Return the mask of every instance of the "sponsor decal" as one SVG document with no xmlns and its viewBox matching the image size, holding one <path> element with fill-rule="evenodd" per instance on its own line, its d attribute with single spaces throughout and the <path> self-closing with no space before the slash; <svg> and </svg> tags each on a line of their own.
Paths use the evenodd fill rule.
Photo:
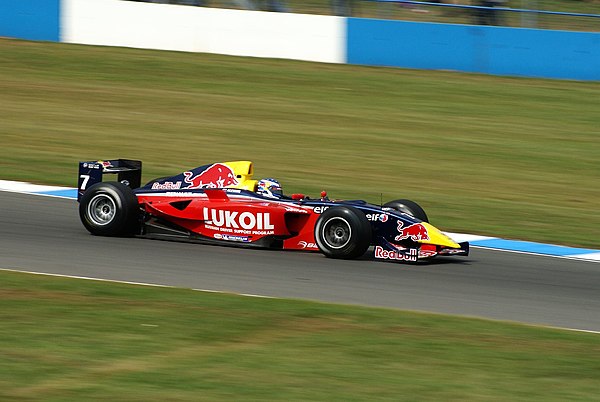
<svg viewBox="0 0 600 402">
<path fill-rule="evenodd" d="M 156 190 L 173 190 L 180 189 L 181 187 L 181 181 L 173 182 L 168 181 L 163 183 L 156 182 L 152 185 L 151 189 Z"/>
<path fill-rule="evenodd" d="M 202 193 L 186 192 L 166 192 L 165 194 L 166 196 L 181 197 L 206 197 L 206 195 Z"/>
<path fill-rule="evenodd" d="M 437 251 L 437 247 L 434 245 L 427 244 L 423 244 L 419 249 L 419 257 L 422 258 L 427 258 L 432 257 L 438 254 Z"/>
<path fill-rule="evenodd" d="M 184 172 L 184 182 L 190 185 L 185 187 L 185 189 L 207 188 L 222 188 L 239 184 L 232 169 L 227 165 L 220 163 L 215 163 L 194 177 L 193 172 L 189 171 Z"/>
<path fill-rule="evenodd" d="M 398 225 L 397 229 L 400 234 L 395 237 L 395 241 L 409 239 L 413 241 L 426 240 L 430 240 L 427 230 L 425 226 L 419 223 L 412 224 L 406 227 L 403 227 L 403 222 L 398 219 Z"/>
<path fill-rule="evenodd" d="M 229 241 L 242 242 L 250 242 L 250 237 L 246 236 L 242 236 L 223 234 L 217 233 L 212 236 L 216 239 Z"/>
<path fill-rule="evenodd" d="M 224 210 L 205 207 L 203 209 L 203 218 L 206 228 L 212 230 L 237 234 L 267 235 L 274 234 L 274 225 L 270 223 L 270 213 L 264 213 L 260 212 L 256 213 Z"/>
<path fill-rule="evenodd" d="M 114 167 L 110 161 L 98 161 L 97 163 L 104 169 L 102 170 L 107 170 L 109 168 Z"/>
<path fill-rule="evenodd" d="M 310 248 L 318 248 L 316 244 L 312 242 L 300 241 L 298 243 L 299 247 L 300 245 L 303 249 Z"/>
<path fill-rule="evenodd" d="M 99 169 L 103 166 L 98 164 L 92 163 L 83 163 L 83 168 L 95 169 Z"/>
<path fill-rule="evenodd" d="M 322 213 L 326 210 L 330 208 L 329 206 L 316 206 L 315 208 L 314 206 L 313 212 L 317 214 L 321 214 Z"/>
<path fill-rule="evenodd" d="M 370 221 L 374 221 L 387 222 L 389 218 L 389 215 L 384 213 L 385 214 L 381 214 L 377 213 L 375 214 L 366 214 L 367 219 Z"/>
<path fill-rule="evenodd" d="M 381 259 L 399 261 L 405 261 L 416 262 L 418 257 L 418 250 L 415 248 L 408 249 L 407 251 L 389 251 L 384 249 L 380 246 L 376 246 L 374 255 L 376 259 Z"/>
<path fill-rule="evenodd" d="M 284 207 L 287 212 L 292 212 L 305 214 L 309 212 L 305 210 L 300 208 L 288 206 L 286 206 Z"/>
<path fill-rule="evenodd" d="M 438 253 L 434 250 L 420 250 L 419 253 L 419 257 L 424 258 L 432 257 L 437 255 Z"/>
<path fill-rule="evenodd" d="M 440 251 L 440 254 L 446 255 L 461 254 L 466 254 L 466 250 L 461 248 L 462 249 L 444 249 Z"/>
</svg>

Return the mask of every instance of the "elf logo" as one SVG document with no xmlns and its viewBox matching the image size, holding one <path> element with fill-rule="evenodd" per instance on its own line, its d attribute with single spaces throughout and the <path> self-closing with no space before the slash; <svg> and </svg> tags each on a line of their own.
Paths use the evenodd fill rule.
<svg viewBox="0 0 600 402">
<path fill-rule="evenodd" d="M 381 214 L 375 213 L 377 214 L 366 214 L 366 218 L 370 221 L 374 221 L 387 222 L 389 216 L 386 214 Z"/>
<path fill-rule="evenodd" d="M 313 212 L 317 214 L 321 214 L 322 213 L 326 210 L 330 208 L 329 206 L 316 206 L 315 208 L 314 206 Z"/>
</svg>

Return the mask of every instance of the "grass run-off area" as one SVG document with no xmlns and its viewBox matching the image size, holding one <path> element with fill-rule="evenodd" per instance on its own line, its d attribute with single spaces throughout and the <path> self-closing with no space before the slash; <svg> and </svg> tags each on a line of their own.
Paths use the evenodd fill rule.
<svg viewBox="0 0 600 402">
<path fill-rule="evenodd" d="M 597 401 L 600 370 L 600 340 L 599 335 L 481 320 L 288 300 L 254 298 L 181 289 L 148 287 L 5 272 L 0 273 L 0 401 L 72 401 L 108 400 L 112 401 L 285 400 L 365 401 L 369 400 L 444 401 Z"/>
<path fill-rule="evenodd" d="M 287 193 L 302 192 L 315 196 L 324 188 L 333 199 L 362 198 L 375 203 L 406 197 L 422 204 L 434 224 L 444 230 L 591 247 L 599 247 L 600 151 L 600 83 L 498 77 L 448 72 L 436 72 L 144 50 L 31 42 L 0 39 L 0 178 L 76 186 L 78 160 L 127 158 L 144 160 L 144 179 L 175 174 L 208 162 L 234 160 L 254 160 L 256 176 L 280 178 Z"/>
</svg>

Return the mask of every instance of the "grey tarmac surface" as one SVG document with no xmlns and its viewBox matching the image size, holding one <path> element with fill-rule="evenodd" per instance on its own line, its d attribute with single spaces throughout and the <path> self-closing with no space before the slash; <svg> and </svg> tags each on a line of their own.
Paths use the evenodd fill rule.
<svg viewBox="0 0 600 402">
<path fill-rule="evenodd" d="M 79 222 L 77 201 L 14 193 L 0 192 L 0 268 L 124 281 L 167 285 L 188 288 L 393 308 L 480 317 L 600 332 L 600 264 L 596 263 L 479 249 L 473 249 L 470 257 L 441 258 L 429 264 L 408 265 L 375 261 L 369 258 L 353 261 L 330 260 L 318 253 L 246 249 L 132 238 L 104 238 L 90 235 Z"/>
</svg>

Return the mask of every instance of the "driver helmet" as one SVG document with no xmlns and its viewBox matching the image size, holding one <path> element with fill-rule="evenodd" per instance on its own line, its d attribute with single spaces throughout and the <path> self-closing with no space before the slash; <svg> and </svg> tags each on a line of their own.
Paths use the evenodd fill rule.
<svg viewBox="0 0 600 402">
<path fill-rule="evenodd" d="M 280 184 L 276 179 L 270 178 L 265 178 L 258 181 L 257 188 L 257 193 L 271 198 L 280 198 L 283 194 L 282 188 Z"/>
</svg>

